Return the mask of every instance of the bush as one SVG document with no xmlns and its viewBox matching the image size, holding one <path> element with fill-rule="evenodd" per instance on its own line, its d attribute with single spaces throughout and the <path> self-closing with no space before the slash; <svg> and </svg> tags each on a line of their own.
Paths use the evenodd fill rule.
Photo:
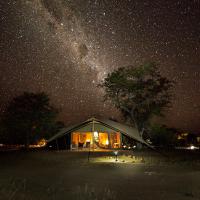
<svg viewBox="0 0 200 200">
<path fill-rule="evenodd" d="M 174 147 L 176 143 L 176 134 L 174 130 L 172 129 L 167 128 L 166 126 L 160 125 L 155 125 L 151 127 L 150 134 L 150 139 L 152 143 L 152 145 L 159 147 L 165 147 L 163 148 L 170 147 Z"/>
</svg>

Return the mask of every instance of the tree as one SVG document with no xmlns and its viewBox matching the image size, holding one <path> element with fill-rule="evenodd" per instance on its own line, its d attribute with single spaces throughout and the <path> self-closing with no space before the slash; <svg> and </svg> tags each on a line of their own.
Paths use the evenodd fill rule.
<svg viewBox="0 0 200 200">
<path fill-rule="evenodd" d="M 51 133 L 56 131 L 60 126 L 56 121 L 56 117 L 59 111 L 52 106 L 51 107 L 49 97 L 44 93 L 30 93 L 26 92 L 21 95 L 16 97 L 11 101 L 6 110 L 5 114 L 3 118 L 3 123 L 6 130 L 6 134 L 8 139 L 8 142 L 14 144 L 24 144 L 27 149 L 30 143 L 33 143 L 42 138 L 43 138 Z"/>
<path fill-rule="evenodd" d="M 110 100 L 114 105 L 117 108 L 121 111 L 125 118 L 135 125 L 135 127 L 140 131 L 141 135 L 145 128 L 148 124 L 150 119 L 153 115 L 161 115 L 163 108 L 169 106 L 171 98 L 171 89 L 173 85 L 173 82 L 162 76 L 156 65 L 153 63 L 150 63 L 137 67 L 130 66 L 119 68 L 108 75 L 103 81 L 100 86 L 105 89 L 105 100 Z"/>
<path fill-rule="evenodd" d="M 177 138 L 176 135 L 177 131 L 176 129 L 168 128 L 164 125 L 160 125 L 156 124 L 152 126 L 151 126 L 149 134 L 150 135 L 150 139 L 153 145 L 167 148 L 165 147 L 170 147 L 175 146 L 177 142 Z"/>
</svg>

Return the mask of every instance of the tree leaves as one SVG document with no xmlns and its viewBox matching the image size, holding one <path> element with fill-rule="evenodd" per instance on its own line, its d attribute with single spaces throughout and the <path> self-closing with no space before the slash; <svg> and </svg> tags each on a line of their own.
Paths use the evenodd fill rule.
<svg viewBox="0 0 200 200">
<path fill-rule="evenodd" d="M 138 67 L 128 66 L 119 68 L 108 75 L 105 80 L 99 85 L 105 89 L 105 100 L 111 100 L 115 107 L 121 110 L 125 118 L 129 120 L 137 126 L 139 130 L 142 130 L 152 116 L 153 115 L 161 115 L 162 110 L 169 105 L 171 98 L 171 90 L 170 90 L 173 86 L 173 82 L 162 76 L 154 63 L 147 63 Z"/>
</svg>

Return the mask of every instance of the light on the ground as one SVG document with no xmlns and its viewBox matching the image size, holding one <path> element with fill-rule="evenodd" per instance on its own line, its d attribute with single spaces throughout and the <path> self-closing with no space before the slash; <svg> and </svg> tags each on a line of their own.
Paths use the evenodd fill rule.
<svg viewBox="0 0 200 200">
<path fill-rule="evenodd" d="M 195 148 L 192 144 L 190 147 L 191 150 L 194 150 Z"/>
<path fill-rule="evenodd" d="M 188 149 L 193 150 L 199 149 L 199 147 L 192 145 L 189 147 L 188 148 Z"/>
</svg>

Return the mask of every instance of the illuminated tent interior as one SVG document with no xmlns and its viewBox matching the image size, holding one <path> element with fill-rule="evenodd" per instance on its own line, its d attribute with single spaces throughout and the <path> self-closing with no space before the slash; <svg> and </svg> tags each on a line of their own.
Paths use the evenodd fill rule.
<svg viewBox="0 0 200 200">
<path fill-rule="evenodd" d="M 124 135 L 129 137 L 140 143 L 147 145 L 143 139 L 141 138 L 137 129 L 109 120 L 99 120 L 95 118 L 91 118 L 84 122 L 67 128 L 62 129 L 62 130 L 47 141 L 47 146 L 51 149 L 55 149 L 59 150 L 63 149 L 78 150 L 96 150 L 117 149 L 121 149 L 123 141 L 122 140 L 122 136 Z"/>
</svg>

